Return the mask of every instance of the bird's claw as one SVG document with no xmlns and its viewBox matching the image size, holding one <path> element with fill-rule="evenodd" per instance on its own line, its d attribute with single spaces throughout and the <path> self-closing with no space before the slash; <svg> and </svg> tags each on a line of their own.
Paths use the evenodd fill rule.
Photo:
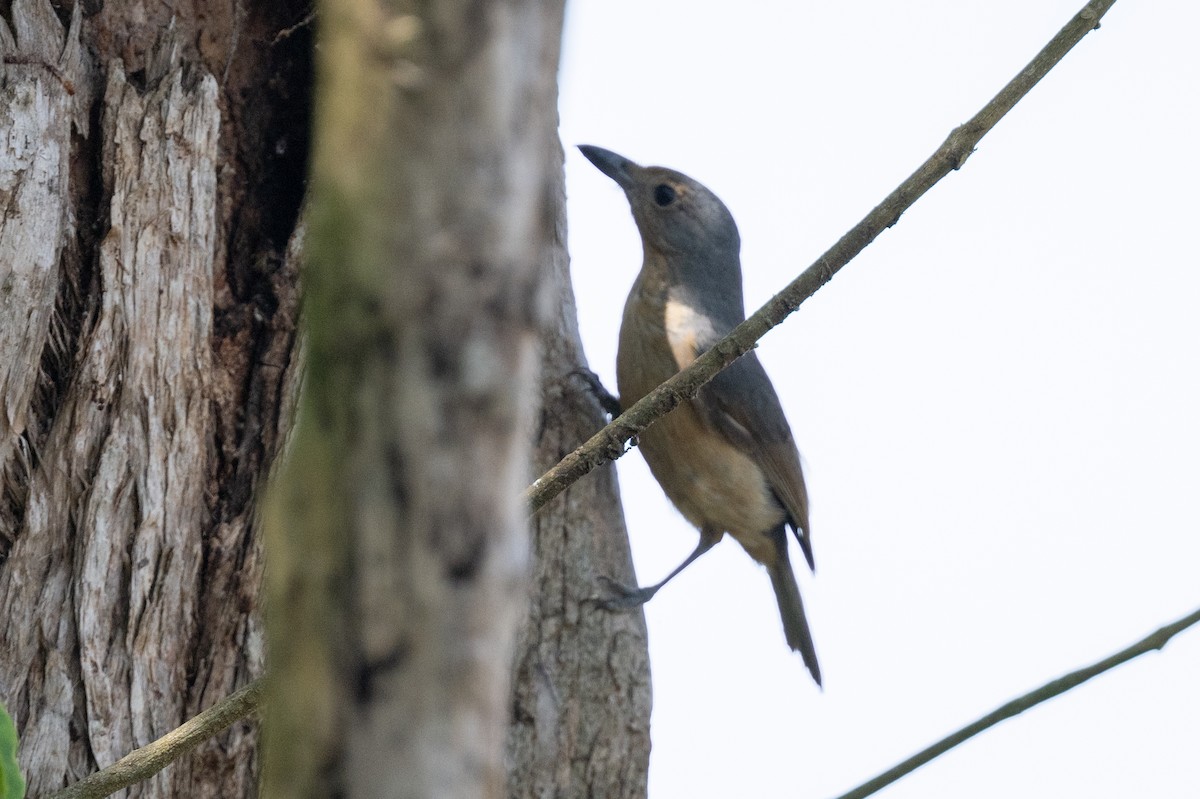
<svg viewBox="0 0 1200 799">
<path fill-rule="evenodd" d="M 598 579 L 613 596 L 596 600 L 599 606 L 611 611 L 631 610 L 643 605 L 652 598 L 657 591 L 657 586 L 642 588 L 628 586 L 604 575 L 600 575 Z"/>
<path fill-rule="evenodd" d="M 576 377 L 581 379 L 606 413 L 615 418 L 621 413 L 620 401 L 617 397 L 607 390 L 596 373 L 589 369 L 581 367 L 568 372 L 568 377 Z"/>
</svg>

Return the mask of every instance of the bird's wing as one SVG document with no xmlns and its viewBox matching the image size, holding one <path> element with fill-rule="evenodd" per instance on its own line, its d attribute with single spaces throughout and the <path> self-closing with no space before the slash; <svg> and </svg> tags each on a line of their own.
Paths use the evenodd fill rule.
<svg viewBox="0 0 1200 799">
<path fill-rule="evenodd" d="M 814 566 L 808 517 L 808 499 L 798 451 L 777 395 L 766 373 L 754 353 L 747 353 L 717 375 L 712 381 L 701 388 L 694 401 L 703 418 L 762 469 L 770 486 L 786 510 L 800 546 L 811 570 Z"/>
</svg>

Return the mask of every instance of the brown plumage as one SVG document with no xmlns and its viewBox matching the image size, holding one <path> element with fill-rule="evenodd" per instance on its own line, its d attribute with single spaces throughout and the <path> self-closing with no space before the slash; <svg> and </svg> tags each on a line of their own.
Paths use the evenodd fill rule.
<svg viewBox="0 0 1200 799">
<path fill-rule="evenodd" d="M 799 652 L 818 685 L 821 681 L 820 671 L 787 547 L 786 527 L 794 532 L 810 568 L 813 564 L 806 490 L 798 452 L 775 390 L 756 356 L 749 352 L 704 386 L 693 400 L 683 404 L 639 435 L 639 449 L 669 499 L 700 532 L 700 543 L 690 556 L 660 583 L 643 589 L 624 589 L 614 605 L 639 605 L 728 533 L 768 571 L 775 591 L 788 645 Z M 744 320 L 738 230 L 727 208 L 711 191 L 681 173 L 660 167 L 642 167 L 602 147 L 580 146 L 585 156 L 624 189 L 643 242 L 644 263 L 626 302 L 620 334 L 617 371 L 621 405 L 626 408 L 687 365 Z"/>
</svg>

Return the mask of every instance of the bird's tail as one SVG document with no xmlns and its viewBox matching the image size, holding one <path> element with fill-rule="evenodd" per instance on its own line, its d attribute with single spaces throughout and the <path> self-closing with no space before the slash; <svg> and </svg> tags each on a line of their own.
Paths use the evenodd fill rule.
<svg viewBox="0 0 1200 799">
<path fill-rule="evenodd" d="M 805 664 L 815 681 L 820 687 L 822 679 L 809 626 L 806 617 L 798 586 L 788 557 L 786 537 L 781 527 L 776 537 L 777 556 L 773 565 L 768 565 L 768 570 L 778 603 L 787 642 L 792 650 L 799 651 Z"/>
</svg>

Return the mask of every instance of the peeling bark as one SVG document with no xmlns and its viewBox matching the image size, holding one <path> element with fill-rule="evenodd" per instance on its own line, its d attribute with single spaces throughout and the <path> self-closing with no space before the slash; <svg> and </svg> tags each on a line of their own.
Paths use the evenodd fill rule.
<svg viewBox="0 0 1200 799">
<path fill-rule="evenodd" d="M 0 151 L 0 485 L 4 489 L 0 512 L 0 562 L 13 544 L 13 526 L 27 502 L 26 479 L 34 457 L 29 434 L 39 421 L 34 407 L 42 368 L 41 355 L 50 343 L 60 355 L 66 342 L 54 336 L 53 314 L 60 281 L 59 261 L 75 227 L 69 195 L 72 123 L 82 124 L 78 133 L 87 135 L 86 112 L 76 111 L 83 99 L 74 96 L 81 58 L 78 9 L 68 34 L 47 5 L 16 2 L 12 8 L 13 30 L 0 18 L 0 131 L 4 131 Z"/>
<path fill-rule="evenodd" d="M 123 2 L 62 4 L 62 17 L 47 0 L 14 0 L 0 23 L 0 490 L 0 692 L 21 734 L 20 758 L 33 796 L 50 792 L 158 737 L 262 671 L 263 644 L 257 599 L 262 568 L 253 515 L 255 498 L 287 426 L 298 371 L 296 354 L 297 258 L 284 252 L 298 213 L 306 134 L 279 125 L 282 118 L 307 116 L 307 37 L 272 50 L 261 43 L 300 17 L 256 8 L 225 24 L 252 36 L 225 39 L 225 50 L 194 36 L 201 19 L 175 10 Z M 245 722 L 127 794 L 131 796 L 233 796 L 254 794 L 257 773 L 255 726 Z M 287 84 L 297 108 L 282 108 L 280 82 Z"/>
</svg>

